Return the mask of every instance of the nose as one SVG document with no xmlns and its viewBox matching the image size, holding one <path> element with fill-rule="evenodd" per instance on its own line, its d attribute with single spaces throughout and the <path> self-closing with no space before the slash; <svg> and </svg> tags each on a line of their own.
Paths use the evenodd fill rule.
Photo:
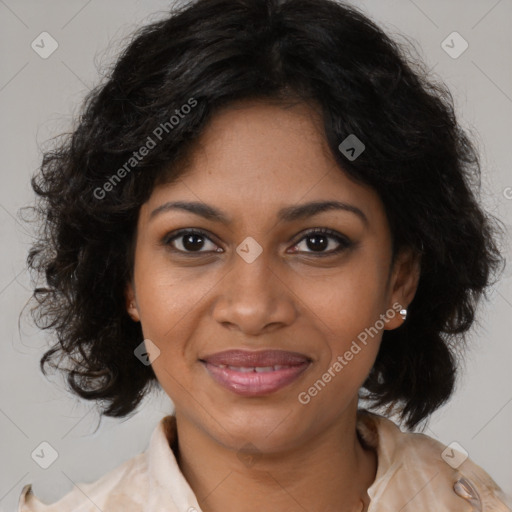
<svg viewBox="0 0 512 512">
<path fill-rule="evenodd" d="M 279 272 L 275 263 L 272 267 L 264 252 L 255 260 L 249 263 L 235 253 L 232 268 L 216 288 L 217 294 L 213 310 L 214 319 L 228 329 L 239 330 L 247 336 L 256 336 L 262 333 L 272 331 L 292 324 L 297 315 L 297 310 L 294 293 L 284 271 Z"/>
</svg>

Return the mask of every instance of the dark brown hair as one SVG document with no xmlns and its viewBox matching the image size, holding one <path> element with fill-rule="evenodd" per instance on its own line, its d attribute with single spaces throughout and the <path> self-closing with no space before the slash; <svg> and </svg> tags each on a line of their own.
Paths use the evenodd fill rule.
<svg viewBox="0 0 512 512">
<path fill-rule="evenodd" d="M 239 99 L 259 98 L 281 102 L 306 100 L 319 106 L 324 121 L 325 135 L 342 172 L 373 188 L 383 201 L 392 231 L 394 253 L 407 246 L 421 253 L 421 278 L 406 322 L 398 329 L 384 332 L 379 354 L 363 389 L 374 406 L 396 406 L 411 429 L 447 400 L 453 391 L 458 355 L 475 317 L 476 304 L 502 261 L 495 237 L 498 232 L 497 220 L 482 210 L 476 198 L 481 168 L 475 148 L 456 120 L 451 94 L 444 85 L 431 79 L 420 63 L 412 61 L 401 47 L 358 10 L 331 0 L 200 0 L 181 6 L 162 20 L 142 27 L 123 51 L 104 82 L 87 96 L 76 129 L 45 153 L 40 171 L 31 181 L 39 198 L 37 210 L 43 224 L 39 239 L 30 252 L 27 264 L 46 278 L 46 285 L 35 289 L 35 320 L 42 328 L 55 330 L 56 342 L 41 358 L 41 370 L 48 364 L 65 372 L 70 388 L 82 398 L 103 402 L 104 415 L 122 417 L 134 411 L 156 379 L 151 366 L 144 366 L 132 353 L 143 339 L 141 325 L 132 321 L 125 310 L 124 289 L 133 269 L 130 254 L 140 205 L 149 197 L 157 180 L 178 178 L 181 169 L 175 163 L 187 154 L 217 110 Z M 356 134 L 367 149 L 351 162 L 337 148 L 349 134 Z M 125 166 L 149 137 L 156 141 L 156 132 L 163 136 L 145 157 Z"/>
</svg>

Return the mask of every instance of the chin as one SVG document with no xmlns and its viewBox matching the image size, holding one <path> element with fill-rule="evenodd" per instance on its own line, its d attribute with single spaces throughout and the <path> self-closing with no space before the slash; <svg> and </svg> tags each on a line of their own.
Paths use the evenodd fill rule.
<svg viewBox="0 0 512 512">
<path fill-rule="evenodd" d="M 300 410 L 298 404 L 286 406 L 281 403 L 272 405 L 262 402 L 258 405 L 254 403 L 243 406 L 239 405 L 223 408 L 222 415 L 216 415 L 212 421 L 210 417 L 209 425 L 214 428 L 221 443 L 233 449 L 238 449 L 246 444 L 251 443 L 263 452 L 273 452 L 285 450 L 303 437 L 303 428 L 298 428 L 299 425 L 306 426 L 307 422 L 300 414 L 306 412 Z"/>
</svg>

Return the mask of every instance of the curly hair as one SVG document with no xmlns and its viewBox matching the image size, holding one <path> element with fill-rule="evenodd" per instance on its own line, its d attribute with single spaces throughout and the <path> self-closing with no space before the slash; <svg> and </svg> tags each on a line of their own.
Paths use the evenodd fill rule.
<svg viewBox="0 0 512 512">
<path fill-rule="evenodd" d="M 459 358 L 476 315 L 476 307 L 503 259 L 498 245 L 499 220 L 482 210 L 475 194 L 480 186 L 480 162 L 474 145 L 455 117 L 452 94 L 443 83 L 432 79 L 422 64 L 357 9 L 331 0 L 198 0 L 180 6 L 163 19 L 139 28 L 110 69 L 104 81 L 86 96 L 76 128 L 61 138 L 44 154 L 39 172 L 31 180 L 38 199 L 35 208 L 42 227 L 27 259 L 29 268 L 47 282 L 34 290 L 33 318 L 38 326 L 56 333 L 56 341 L 39 361 L 44 375 L 47 364 L 65 373 L 70 390 L 85 399 L 102 403 L 102 415 L 122 418 L 135 410 L 151 386 L 159 387 L 151 366 L 143 366 L 133 353 L 143 338 L 140 324 L 132 321 L 126 310 L 125 288 L 132 275 L 135 229 L 139 210 L 158 182 L 172 182 L 185 172 L 184 162 L 215 112 L 237 100 L 258 98 L 279 103 L 307 102 L 320 110 L 329 147 L 341 170 L 353 179 L 374 189 L 384 204 L 392 235 L 393 259 L 401 248 L 409 247 L 421 254 L 421 273 L 415 298 L 410 305 L 407 321 L 398 329 L 384 332 L 377 359 L 363 387 L 372 407 L 384 406 L 397 411 L 410 430 L 448 400 L 453 391 Z M 349 134 L 356 134 L 367 149 L 351 162 L 337 148 Z"/>
</svg>

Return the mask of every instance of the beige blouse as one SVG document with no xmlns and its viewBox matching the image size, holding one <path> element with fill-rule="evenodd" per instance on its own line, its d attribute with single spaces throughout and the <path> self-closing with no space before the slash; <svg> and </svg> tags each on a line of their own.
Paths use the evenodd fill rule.
<svg viewBox="0 0 512 512">
<path fill-rule="evenodd" d="M 430 437 L 419 433 L 402 432 L 397 425 L 385 417 L 360 410 L 358 416 L 357 429 L 364 442 L 376 450 L 378 458 L 376 479 L 367 491 L 371 501 L 367 512 L 512 512 L 512 499 L 503 492 L 485 471 L 452 446 L 446 446 Z M 81 483 L 54 504 L 46 505 L 34 495 L 30 484 L 23 486 L 17 512 L 201 512 L 196 496 L 181 472 L 175 458 L 176 422 L 173 414 L 163 418 L 154 430 L 147 450 L 128 460 L 93 483 Z"/>
</svg>

